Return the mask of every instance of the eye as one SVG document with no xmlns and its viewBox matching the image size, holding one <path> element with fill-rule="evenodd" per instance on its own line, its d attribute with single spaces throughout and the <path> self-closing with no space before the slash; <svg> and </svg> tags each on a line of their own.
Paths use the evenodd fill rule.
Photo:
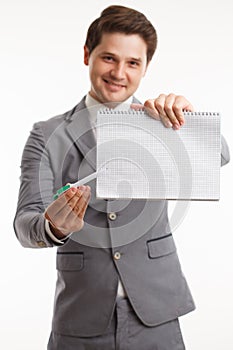
<svg viewBox="0 0 233 350">
<path fill-rule="evenodd" d="M 113 57 L 111 56 L 103 56 L 103 59 L 108 62 L 114 61 Z"/>
<path fill-rule="evenodd" d="M 138 67 L 139 66 L 139 62 L 135 61 L 130 61 L 129 64 L 134 67 Z"/>
</svg>

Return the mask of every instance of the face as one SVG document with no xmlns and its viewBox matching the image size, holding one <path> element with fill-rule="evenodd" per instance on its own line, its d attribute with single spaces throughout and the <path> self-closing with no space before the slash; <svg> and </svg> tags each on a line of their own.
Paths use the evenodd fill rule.
<svg viewBox="0 0 233 350">
<path fill-rule="evenodd" d="M 135 93 L 138 87 L 142 78 L 145 74 L 147 67 L 147 46 L 143 39 L 138 34 L 128 35 L 120 33 L 104 33 L 102 37 L 100 44 L 89 54 L 87 47 L 84 47 L 84 63 L 89 66 L 89 71 L 91 83 L 90 95 L 101 103 L 122 102 L 126 100 Z"/>
</svg>

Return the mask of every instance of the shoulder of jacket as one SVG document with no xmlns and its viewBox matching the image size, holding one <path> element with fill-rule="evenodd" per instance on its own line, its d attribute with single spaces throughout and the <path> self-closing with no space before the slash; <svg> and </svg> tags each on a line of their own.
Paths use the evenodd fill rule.
<svg viewBox="0 0 233 350">
<path fill-rule="evenodd" d="M 75 110 L 77 106 L 76 106 L 70 110 L 66 112 L 52 117 L 46 120 L 42 120 L 34 124 L 41 124 L 39 125 L 44 126 L 48 127 L 50 124 L 54 126 L 54 125 L 58 125 L 63 122 L 65 121 L 69 121 L 75 111 Z"/>
<path fill-rule="evenodd" d="M 38 129 L 38 128 L 47 133 L 50 131 L 52 131 L 58 127 L 63 123 L 66 125 L 71 121 L 76 112 L 77 111 L 84 106 L 85 106 L 84 102 L 85 96 L 81 101 L 70 110 L 66 112 L 52 117 L 46 120 L 42 120 L 35 123 L 34 124 L 34 128 Z"/>
</svg>

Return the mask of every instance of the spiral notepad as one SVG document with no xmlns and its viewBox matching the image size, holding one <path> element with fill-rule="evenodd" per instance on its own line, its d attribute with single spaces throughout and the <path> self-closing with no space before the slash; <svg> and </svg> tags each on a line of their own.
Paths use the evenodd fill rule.
<svg viewBox="0 0 233 350">
<path fill-rule="evenodd" d="M 211 112 L 184 112 L 185 123 L 178 131 L 164 127 L 162 123 L 150 117 L 144 111 L 103 109 L 98 112 L 97 121 L 97 169 L 101 171 L 97 178 L 97 197 L 104 198 L 119 198 L 124 199 L 131 198 L 193 200 L 218 200 L 220 195 L 220 164 L 221 160 L 220 129 L 220 114 Z"/>
</svg>

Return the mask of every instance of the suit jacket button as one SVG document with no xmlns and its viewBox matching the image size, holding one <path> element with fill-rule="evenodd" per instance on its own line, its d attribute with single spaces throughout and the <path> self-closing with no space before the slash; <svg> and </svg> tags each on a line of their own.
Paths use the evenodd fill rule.
<svg viewBox="0 0 233 350">
<path fill-rule="evenodd" d="M 121 256 L 120 252 L 115 252 L 114 257 L 115 260 L 118 260 L 122 257 Z"/>
<path fill-rule="evenodd" d="M 108 214 L 109 219 L 113 221 L 116 220 L 117 216 L 116 213 L 113 212 Z"/>
<path fill-rule="evenodd" d="M 39 241 L 38 240 L 37 245 L 42 248 L 47 246 L 45 242 L 43 241 Z"/>
</svg>

